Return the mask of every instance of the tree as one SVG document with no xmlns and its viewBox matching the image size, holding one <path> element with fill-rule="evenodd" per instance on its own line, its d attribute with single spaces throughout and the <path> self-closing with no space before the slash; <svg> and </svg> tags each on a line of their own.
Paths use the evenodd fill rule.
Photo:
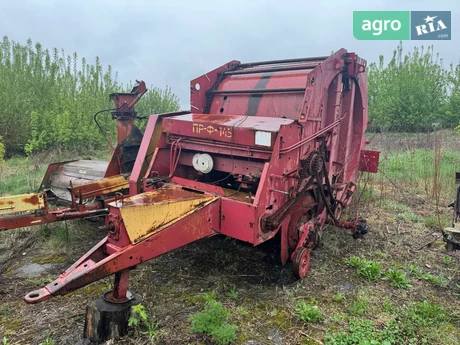
<svg viewBox="0 0 460 345">
<path fill-rule="evenodd" d="M 379 63 L 371 63 L 368 70 L 369 78 L 369 117 L 372 123 L 369 130 L 380 130 L 414 132 L 425 131 L 432 129 L 434 124 L 439 124 L 445 127 L 453 127 L 459 121 L 458 117 L 454 123 L 448 107 L 449 99 L 448 91 L 450 84 L 449 73 L 443 67 L 439 54 L 435 54 L 432 46 L 427 48 L 421 47 L 415 47 L 412 53 L 403 54 L 402 42 L 400 43 L 394 52 L 391 60 L 386 66 L 382 55 L 379 59 Z"/>
<path fill-rule="evenodd" d="M 38 42 L 34 45 L 30 39 L 24 46 L 5 37 L 0 44 L 0 124 L 0 135 L 9 155 L 23 152 L 30 153 L 50 148 L 73 149 L 80 151 L 106 146 L 105 138 L 101 136 L 93 120 L 93 114 L 99 110 L 114 107 L 107 95 L 113 92 L 129 91 L 117 83 L 117 73 L 112 70 L 111 65 L 104 69 L 98 57 L 92 65 L 84 58 L 79 58 L 77 53 L 66 55 L 63 50 L 45 50 Z M 177 98 L 167 87 L 164 91 L 153 87 L 139 104 L 141 112 L 178 110 L 179 105 Z M 116 123 L 108 116 L 97 119 L 104 131 L 111 136 L 116 135 Z"/>
</svg>

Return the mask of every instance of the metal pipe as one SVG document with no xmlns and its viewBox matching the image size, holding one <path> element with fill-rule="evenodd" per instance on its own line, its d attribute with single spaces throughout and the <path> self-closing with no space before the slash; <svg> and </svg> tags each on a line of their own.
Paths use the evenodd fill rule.
<svg viewBox="0 0 460 345">
<path fill-rule="evenodd" d="M 263 61 L 255 62 L 243 63 L 239 65 L 240 68 L 244 68 L 251 67 L 259 65 L 280 64 L 286 63 L 303 62 L 319 61 L 323 61 L 330 57 L 331 56 L 321 56 L 317 57 L 304 58 L 288 59 L 277 60 L 267 61 Z"/>
<path fill-rule="evenodd" d="M 256 94 L 271 93 L 275 93 L 296 92 L 304 92 L 306 88 L 279 88 L 275 89 L 259 89 L 237 90 L 217 90 L 211 91 L 215 94 Z"/>
<path fill-rule="evenodd" d="M 222 73 L 225 75 L 236 75 L 249 74 L 260 73 L 273 72 L 290 71 L 299 70 L 312 69 L 316 68 L 319 64 L 314 64 L 316 65 L 293 66 L 283 67 L 267 68 L 261 69 L 243 70 L 229 71 Z"/>
</svg>

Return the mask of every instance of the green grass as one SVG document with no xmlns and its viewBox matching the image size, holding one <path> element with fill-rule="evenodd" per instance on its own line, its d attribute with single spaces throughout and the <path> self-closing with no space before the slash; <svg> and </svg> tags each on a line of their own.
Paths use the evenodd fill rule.
<svg viewBox="0 0 460 345">
<path fill-rule="evenodd" d="M 356 269 L 357 275 L 365 278 L 370 281 L 376 280 L 380 278 L 382 274 L 382 270 L 381 263 L 370 260 L 366 260 L 365 258 L 361 257 L 354 256 L 346 259 L 346 264 Z"/>
<path fill-rule="evenodd" d="M 382 324 L 377 324 L 372 321 L 356 317 L 350 319 L 347 326 L 343 329 L 337 330 L 330 328 L 325 337 L 324 342 L 325 345 L 374 345 L 429 344 L 452 343 L 455 333 L 452 328 L 449 315 L 444 307 L 425 300 L 426 301 L 413 303 L 399 309 L 393 310 L 394 314 L 391 318 Z"/>
<path fill-rule="evenodd" d="M 380 160 L 378 178 L 389 179 L 396 181 L 401 181 L 406 184 L 417 185 L 430 188 L 432 185 L 432 181 L 434 174 L 434 164 L 435 152 L 433 149 L 429 150 L 419 149 L 412 149 L 404 152 L 391 152 L 380 156 Z M 440 162 L 440 176 L 441 188 L 444 190 L 454 190 L 455 184 L 454 176 L 460 165 L 460 151 L 445 151 L 441 153 Z"/>
<path fill-rule="evenodd" d="M 399 269 L 395 269 L 389 268 L 385 273 L 385 275 L 383 279 L 389 280 L 391 282 L 391 286 L 395 286 L 394 287 L 406 289 L 412 287 L 411 282 L 411 280 L 407 277 L 405 272 Z"/>
<path fill-rule="evenodd" d="M 440 275 L 435 275 L 430 273 L 426 273 L 418 266 L 414 264 L 408 264 L 408 269 L 410 273 L 410 275 L 419 280 L 424 280 L 429 282 L 436 286 L 446 287 L 449 283 L 449 282 L 450 281 L 445 278 L 443 273 L 438 274 Z"/>
<path fill-rule="evenodd" d="M 235 287 L 233 286 L 227 293 L 227 297 L 234 300 L 237 300 L 239 296 L 239 293 Z"/>
<path fill-rule="evenodd" d="M 447 313 L 444 307 L 440 305 L 434 304 L 426 300 L 422 302 L 416 302 L 412 304 L 406 309 L 404 313 L 410 321 L 419 326 L 436 325 L 449 320 Z"/>
<path fill-rule="evenodd" d="M 323 314 L 319 311 L 317 306 L 315 305 L 309 304 L 304 301 L 300 301 L 296 303 L 295 313 L 296 315 L 299 320 L 307 322 L 314 323 L 319 321 L 323 318 Z"/>
<path fill-rule="evenodd" d="M 394 211 L 399 211 L 406 212 L 410 210 L 408 206 L 405 205 L 390 199 L 386 199 L 382 201 L 382 206 L 385 210 Z"/>
<path fill-rule="evenodd" d="M 430 215 L 425 217 L 424 217 L 423 221 L 425 226 L 430 229 L 435 229 L 439 228 L 439 222 L 440 221 L 442 229 L 443 228 L 448 227 L 450 224 L 450 219 L 447 218 L 442 216 L 441 216 L 438 222 L 438 217 L 435 215 Z"/>
<path fill-rule="evenodd" d="M 368 297 L 361 294 L 362 295 L 358 295 L 357 299 L 353 302 L 349 308 L 349 313 L 356 316 L 360 316 L 365 314 L 369 307 L 369 301 Z"/>
<path fill-rule="evenodd" d="M 454 262 L 452 258 L 448 256 L 444 256 L 443 259 L 443 263 L 447 265 L 450 265 Z"/>
<path fill-rule="evenodd" d="M 344 301 L 345 297 L 343 293 L 338 292 L 338 293 L 335 294 L 332 299 L 335 303 L 342 303 Z"/>
<path fill-rule="evenodd" d="M 402 212 L 404 213 L 400 213 L 396 214 L 396 219 L 399 220 L 414 223 L 421 222 L 423 218 L 411 212 Z"/>
<path fill-rule="evenodd" d="M 26 157 L 15 157 L 5 161 L 3 165 L 0 167 L 0 171 L 2 174 L 2 181 L 0 184 L 0 196 L 22 194 L 34 192 L 37 192 L 45 173 L 47 166 L 41 163 L 36 169 Z"/>
</svg>

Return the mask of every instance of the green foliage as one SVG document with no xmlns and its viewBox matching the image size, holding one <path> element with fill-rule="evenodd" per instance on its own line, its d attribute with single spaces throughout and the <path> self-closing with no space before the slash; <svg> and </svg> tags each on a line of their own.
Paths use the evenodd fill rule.
<svg viewBox="0 0 460 345">
<path fill-rule="evenodd" d="M 166 87 L 164 90 L 151 86 L 147 92 L 136 105 L 136 109 L 138 116 L 145 117 L 150 116 L 148 115 L 177 111 L 179 110 L 179 100 L 169 87 Z M 144 128 L 147 123 L 147 119 L 142 119 L 139 124 L 139 128 Z"/>
<path fill-rule="evenodd" d="M 444 69 L 442 59 L 434 51 L 431 45 L 426 50 L 423 46 L 414 48 L 413 52 L 405 53 L 401 42 L 394 51 L 393 56 L 389 63 L 385 64 L 383 56 L 380 56 L 379 62 L 370 64 L 368 70 L 369 98 L 369 117 L 372 122 L 370 130 L 417 132 L 432 130 L 435 123 L 451 128 L 457 125 L 460 120 L 460 114 L 457 110 L 460 103 L 459 79 L 460 73 L 460 65 L 455 67 L 451 66 L 450 70 Z"/>
<path fill-rule="evenodd" d="M 54 247 L 59 248 L 69 246 L 71 242 L 69 231 L 69 230 L 66 223 L 64 226 L 60 226 L 55 227 L 51 233 L 51 242 Z"/>
<path fill-rule="evenodd" d="M 375 337 L 374 326 L 372 322 L 368 320 L 351 319 L 348 328 L 348 332 L 344 332 L 328 333 L 325 338 L 325 345 L 349 345 L 380 344 L 373 342 Z"/>
<path fill-rule="evenodd" d="M 360 191 L 359 195 L 359 199 L 365 201 L 370 201 L 375 200 L 376 196 L 375 190 L 373 188 L 366 186 Z"/>
<path fill-rule="evenodd" d="M 235 341 L 238 328 L 236 325 L 227 323 L 230 317 L 230 312 L 219 302 L 211 298 L 208 298 L 204 306 L 204 310 L 193 315 L 189 319 L 191 323 L 191 331 L 197 333 L 202 333 L 211 337 L 216 344 L 221 345 L 229 344 Z"/>
<path fill-rule="evenodd" d="M 411 280 L 407 277 L 405 272 L 399 269 L 394 269 L 390 268 L 386 271 L 385 276 L 386 277 L 382 278 L 390 281 L 392 286 L 405 289 L 412 287 L 411 282 Z"/>
<path fill-rule="evenodd" d="M 346 262 L 347 265 L 355 268 L 358 275 L 363 277 L 370 281 L 376 280 L 380 278 L 382 274 L 382 270 L 381 263 L 370 260 L 367 260 L 362 257 L 353 256 L 347 259 Z"/>
<path fill-rule="evenodd" d="M 235 287 L 234 286 L 227 292 L 227 296 L 231 299 L 235 299 L 234 300 L 238 299 L 239 295 L 239 293 Z"/>
<path fill-rule="evenodd" d="M 5 337 L 3 337 L 3 345 L 9 345 L 10 344 L 7 338 Z"/>
<path fill-rule="evenodd" d="M 300 301 L 296 304 L 295 313 L 299 320 L 312 323 L 316 323 L 317 322 L 323 318 L 323 314 L 319 311 L 317 306 L 309 304 L 304 301 Z"/>
<path fill-rule="evenodd" d="M 442 273 L 438 275 L 435 275 L 427 273 L 427 274 L 422 275 L 422 277 L 421 278 L 433 284 L 434 285 L 443 287 L 447 286 L 449 282 L 444 276 Z"/>
<path fill-rule="evenodd" d="M 402 212 L 404 213 L 400 213 L 396 214 L 396 219 L 408 222 L 412 222 L 414 223 L 419 222 L 422 220 L 421 217 L 411 212 Z"/>
<path fill-rule="evenodd" d="M 94 113 L 102 109 L 113 108 L 113 104 L 108 98 L 109 93 L 128 91 L 130 89 L 118 84 L 116 75 L 110 66 L 104 68 L 97 57 L 92 65 L 84 58 L 80 58 L 77 53 L 68 56 L 61 50 L 55 49 L 49 50 L 42 47 L 39 43 L 34 44 L 30 39 L 25 45 L 9 40 L 6 35 L 0 43 L 0 86 L 2 90 L 0 97 L 0 108 L 2 112 L 0 118 L 0 135 L 9 154 L 24 152 L 28 154 L 53 147 L 61 150 L 70 149 L 77 149 L 81 152 L 98 147 L 106 147 L 106 139 L 102 136 L 93 120 Z M 151 88 L 141 101 L 137 109 L 139 115 L 178 110 L 179 106 L 177 98 L 169 88 L 162 90 Z M 103 113 L 97 119 L 106 134 L 113 138 L 116 134 L 116 122 L 111 120 L 110 113 Z"/>
<path fill-rule="evenodd" d="M 397 186 L 401 186 L 409 184 L 415 187 L 423 188 L 426 192 L 432 191 L 433 179 L 436 173 L 439 178 L 439 189 L 446 191 L 455 189 L 455 179 L 452 178 L 455 174 L 460 164 L 460 152 L 450 149 L 443 150 L 439 153 L 432 149 L 411 148 L 410 150 L 398 152 L 390 152 L 384 156 L 383 160 L 381 156 L 378 175 L 386 180 L 389 179 L 396 182 Z M 403 136 L 407 136 L 407 133 L 390 133 L 388 136 L 397 140 Z M 391 207 L 391 200 L 388 204 L 385 200 L 382 205 L 389 210 Z M 441 225 L 446 224 L 446 218 L 441 217 Z M 404 213 L 409 212 L 409 209 L 400 209 Z M 425 219 L 415 217 L 417 222 Z M 438 165 L 433 163 L 439 161 Z M 440 153 L 440 158 L 436 155 Z M 432 197 L 432 193 L 428 194 Z"/>
<path fill-rule="evenodd" d="M 165 334 L 164 330 L 160 329 L 157 323 L 153 317 L 149 318 L 148 314 L 145 308 L 142 304 L 138 304 L 133 306 L 131 310 L 131 315 L 128 321 L 128 326 L 132 328 L 137 332 L 147 337 L 151 343 L 155 343 L 157 341 Z"/>
<path fill-rule="evenodd" d="M 443 263 L 447 265 L 449 265 L 453 263 L 453 259 L 449 256 L 444 256 L 443 259 Z"/>
<path fill-rule="evenodd" d="M 383 325 L 376 325 L 372 321 L 355 318 L 350 319 L 346 331 L 328 332 L 325 337 L 325 345 L 381 345 L 420 344 L 434 344 L 447 335 L 437 330 L 445 328 L 450 319 L 444 307 L 426 301 L 414 303 L 397 311 L 395 311 L 395 316 Z"/>
<path fill-rule="evenodd" d="M 40 345 L 54 345 L 55 343 L 55 341 L 51 338 L 46 338 L 44 341 L 39 344 Z"/>
<path fill-rule="evenodd" d="M 342 303 L 345 297 L 343 293 L 337 292 L 339 293 L 336 293 L 333 297 L 333 301 L 337 303 Z"/>
<path fill-rule="evenodd" d="M 441 223 L 441 227 L 444 228 L 448 226 L 449 224 L 449 220 L 443 217 L 440 217 L 439 221 L 438 218 L 436 215 L 429 215 L 425 217 L 424 218 L 424 225 L 428 228 L 430 229 L 439 228 L 439 222 Z"/>
<path fill-rule="evenodd" d="M 368 300 L 367 299 L 362 297 L 363 296 L 359 296 L 352 304 L 349 309 L 349 312 L 353 315 L 364 315 L 364 314 L 368 308 L 369 304 Z"/>
<path fill-rule="evenodd" d="M 414 324 L 419 326 L 436 325 L 449 320 L 445 309 L 443 306 L 431 303 L 426 300 L 422 302 L 416 302 L 409 306 L 405 312 L 408 317 Z"/>
<path fill-rule="evenodd" d="M 438 275 L 434 275 L 430 273 L 424 273 L 422 269 L 418 266 L 414 264 L 410 264 L 408 267 L 410 273 L 414 278 L 427 281 L 433 284 L 434 285 L 444 287 L 448 285 L 449 281 L 445 278 L 443 274 L 441 273 Z"/>
<path fill-rule="evenodd" d="M 409 207 L 403 204 L 397 202 L 391 199 L 384 199 L 382 203 L 382 207 L 387 210 L 394 211 L 403 211 L 405 212 L 409 211 Z"/>
</svg>

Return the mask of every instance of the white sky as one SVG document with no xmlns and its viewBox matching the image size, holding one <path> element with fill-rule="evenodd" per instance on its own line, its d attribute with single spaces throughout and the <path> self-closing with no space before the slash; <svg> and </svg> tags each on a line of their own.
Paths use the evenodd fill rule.
<svg viewBox="0 0 460 345">
<path fill-rule="evenodd" d="M 374 0 L 337 1 L 279 0 L 171 0 L 167 1 L 145 0 L 122 1 L 118 0 L 69 1 L 65 0 L 0 0 L 0 34 L 23 44 L 29 38 L 47 48 L 63 48 L 67 54 L 75 52 L 93 62 L 98 55 L 104 65 L 110 64 L 119 74 L 119 81 L 124 83 L 136 79 L 144 79 L 147 84 L 163 88 L 167 85 L 180 97 L 182 108 L 189 108 L 189 80 L 234 59 L 244 62 L 274 59 L 326 55 L 341 48 L 356 52 L 370 62 L 377 60 L 380 54 L 390 57 L 398 41 L 358 41 L 352 36 L 352 10 L 452 10 L 452 41 L 404 41 L 405 51 L 411 50 L 414 45 L 433 45 L 447 64 L 460 62 L 460 0 L 429 1 L 425 0 L 394 1 Z"/>
</svg>

